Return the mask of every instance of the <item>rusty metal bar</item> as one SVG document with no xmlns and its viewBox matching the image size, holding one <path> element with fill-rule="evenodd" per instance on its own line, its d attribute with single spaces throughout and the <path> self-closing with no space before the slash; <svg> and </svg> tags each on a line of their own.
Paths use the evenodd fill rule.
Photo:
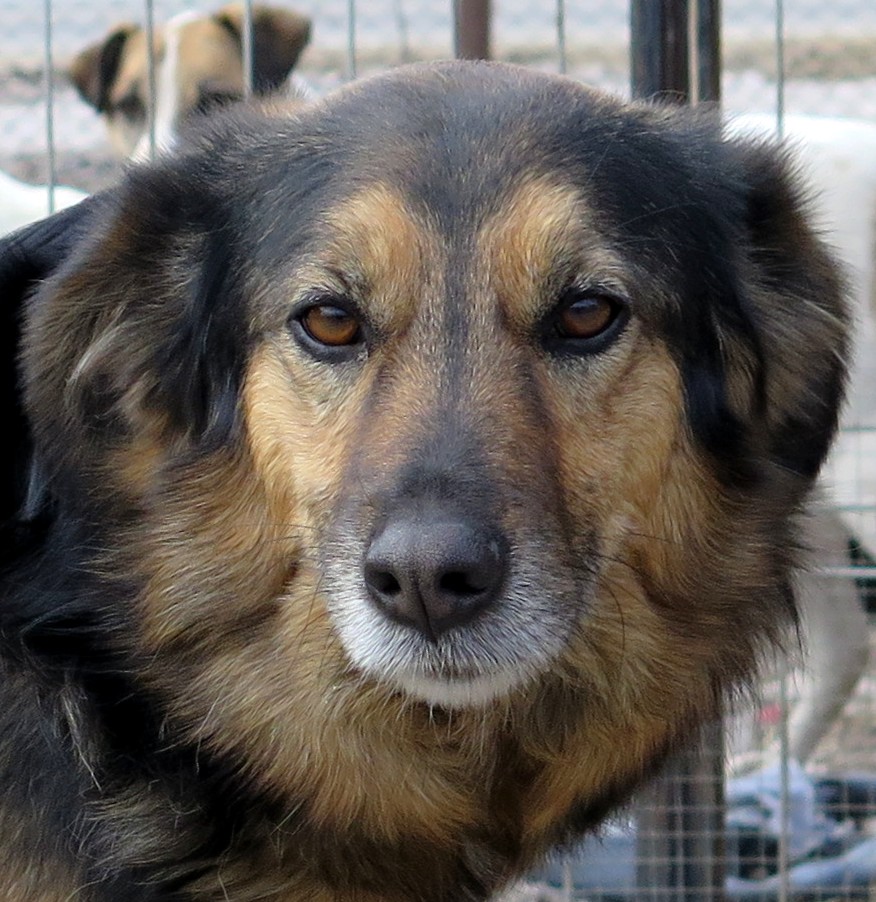
<svg viewBox="0 0 876 902">
<path fill-rule="evenodd" d="M 694 95 L 697 102 L 721 102 L 721 43 L 720 38 L 721 4 L 720 0 L 695 0 L 695 11 L 694 38 L 696 73 L 696 85 Z"/>
<path fill-rule="evenodd" d="M 490 59 L 490 31 L 491 19 L 490 0 L 454 0 L 453 8 L 454 16 L 454 52 L 456 57 L 462 59 Z"/>
<path fill-rule="evenodd" d="M 659 97 L 686 104 L 690 98 L 690 68 L 689 37 L 690 21 L 688 0 L 631 0 L 630 11 L 631 35 L 631 83 L 633 97 L 650 98 Z"/>
<path fill-rule="evenodd" d="M 637 895 L 640 900 L 659 899 L 663 902 L 716 902 L 723 899 L 724 871 L 724 783 L 722 723 L 718 722 L 705 731 L 700 749 L 676 755 L 637 806 Z M 631 0 L 631 87 L 634 98 L 659 98 L 685 104 L 720 100 L 720 0 Z"/>
</svg>

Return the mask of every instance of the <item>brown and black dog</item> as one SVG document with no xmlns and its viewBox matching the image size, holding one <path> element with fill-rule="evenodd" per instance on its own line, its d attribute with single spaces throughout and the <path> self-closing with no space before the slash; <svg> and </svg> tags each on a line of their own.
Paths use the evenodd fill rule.
<svg viewBox="0 0 876 902">
<path fill-rule="evenodd" d="M 788 164 L 778 149 L 726 136 L 708 116 L 606 98 L 569 80 L 498 64 L 448 63 L 407 68 L 353 85 L 295 114 L 241 109 L 218 116 L 179 156 L 131 171 L 119 187 L 7 240 L 0 258 L 7 308 L 26 301 L 21 346 L 16 480 L 6 483 L 0 701 L 0 898 L 16 902 L 279 899 L 288 902 L 461 902 L 487 899 L 558 843 L 590 830 L 752 675 L 759 655 L 794 617 L 795 523 L 834 433 L 844 379 L 848 318 L 836 269 L 810 227 Z"/>
<path fill-rule="evenodd" d="M 147 32 L 138 25 L 121 25 L 112 30 L 103 40 L 77 54 L 70 67 L 69 76 L 82 98 L 102 114 L 114 149 L 121 156 L 147 160 L 150 152 L 149 117 L 150 106 L 154 113 L 156 145 L 160 148 L 173 147 L 180 129 L 195 113 L 209 111 L 244 97 L 243 39 L 244 5 L 232 2 L 209 16 L 187 11 L 170 19 L 154 33 L 155 103 L 150 103 Z M 252 89 L 257 96 L 269 95 L 283 86 L 311 37 L 311 20 L 295 11 L 255 4 L 252 18 L 253 56 Z"/>
</svg>

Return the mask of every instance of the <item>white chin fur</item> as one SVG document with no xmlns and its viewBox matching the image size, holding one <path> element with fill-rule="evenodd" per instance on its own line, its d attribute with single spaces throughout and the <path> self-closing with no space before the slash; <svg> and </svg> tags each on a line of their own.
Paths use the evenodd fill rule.
<svg viewBox="0 0 876 902">
<path fill-rule="evenodd" d="M 556 624 L 549 630 L 544 625 L 550 622 L 549 613 L 517 619 L 512 622 L 482 622 L 443 636 L 436 647 L 410 629 L 397 625 L 377 615 L 359 593 L 352 591 L 335 595 L 330 610 L 342 644 L 354 668 L 381 683 L 399 690 L 411 698 L 437 707 L 454 708 L 482 708 L 507 696 L 545 670 L 564 645 L 566 631 Z"/>
<path fill-rule="evenodd" d="M 463 708 L 485 707 L 495 700 L 507 695 L 522 682 L 522 673 L 504 672 L 468 678 L 449 678 L 397 675 L 392 682 L 409 696 L 433 706 L 458 709 Z"/>
</svg>

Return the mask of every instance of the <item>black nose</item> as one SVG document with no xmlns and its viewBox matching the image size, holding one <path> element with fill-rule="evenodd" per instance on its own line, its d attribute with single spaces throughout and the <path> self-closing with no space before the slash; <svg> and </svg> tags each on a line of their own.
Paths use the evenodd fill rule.
<svg viewBox="0 0 876 902">
<path fill-rule="evenodd" d="M 507 542 L 497 532 L 475 524 L 462 517 L 438 514 L 431 516 L 412 516 L 391 518 L 372 540 L 365 557 L 364 572 L 366 586 L 374 603 L 389 617 L 416 629 L 433 642 L 447 630 L 469 623 L 497 598 L 504 584 L 508 568 Z"/>
</svg>

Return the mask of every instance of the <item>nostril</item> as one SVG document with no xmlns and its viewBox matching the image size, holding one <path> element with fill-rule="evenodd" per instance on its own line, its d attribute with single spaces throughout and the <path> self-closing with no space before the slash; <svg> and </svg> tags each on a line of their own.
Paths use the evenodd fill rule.
<svg viewBox="0 0 876 902">
<path fill-rule="evenodd" d="M 439 590 L 461 598 L 478 595 L 489 589 L 492 581 L 486 574 L 476 575 L 463 571 L 454 571 L 442 575 L 438 582 Z"/>
<path fill-rule="evenodd" d="M 368 586 L 374 591 L 385 597 L 390 598 L 397 595 L 401 592 L 401 586 L 397 578 L 387 569 L 370 565 L 366 565 L 365 570 L 365 579 Z"/>
</svg>

